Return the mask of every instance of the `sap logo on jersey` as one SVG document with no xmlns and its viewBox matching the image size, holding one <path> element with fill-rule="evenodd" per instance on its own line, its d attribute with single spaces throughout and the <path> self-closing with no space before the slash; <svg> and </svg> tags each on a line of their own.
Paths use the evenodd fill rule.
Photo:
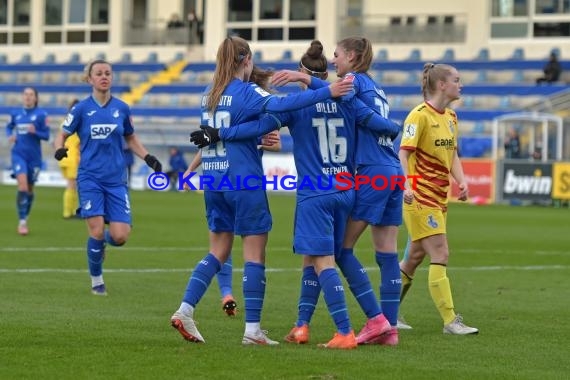
<svg viewBox="0 0 570 380">
<path fill-rule="evenodd" d="M 106 138 L 117 128 L 117 124 L 94 124 L 90 126 L 91 132 L 91 138 L 94 139 L 104 139 Z"/>
</svg>

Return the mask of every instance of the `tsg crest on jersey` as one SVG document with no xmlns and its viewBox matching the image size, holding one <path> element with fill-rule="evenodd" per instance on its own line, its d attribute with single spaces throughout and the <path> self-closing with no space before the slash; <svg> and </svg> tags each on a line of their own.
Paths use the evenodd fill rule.
<svg viewBox="0 0 570 380">
<path fill-rule="evenodd" d="M 94 139 L 104 139 L 106 138 L 117 128 L 117 124 L 94 124 L 90 126 L 91 132 L 91 138 Z"/>
</svg>

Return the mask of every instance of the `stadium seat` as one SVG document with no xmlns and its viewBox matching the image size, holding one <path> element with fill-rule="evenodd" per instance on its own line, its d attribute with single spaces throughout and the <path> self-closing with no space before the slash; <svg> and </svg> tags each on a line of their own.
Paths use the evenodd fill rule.
<svg viewBox="0 0 570 380">
<path fill-rule="evenodd" d="M 387 61 L 388 59 L 388 53 L 387 49 L 380 49 L 376 55 L 375 59 L 379 61 Z"/>
<path fill-rule="evenodd" d="M 468 108 L 473 108 L 474 104 L 474 100 L 472 96 L 464 96 L 463 98 L 462 96 L 463 102 L 463 107 Z"/>
<path fill-rule="evenodd" d="M 512 83 L 521 83 L 525 82 L 523 70 L 515 70 L 513 73 Z"/>
<path fill-rule="evenodd" d="M 376 83 L 381 85 L 384 81 L 384 75 L 383 71 L 375 71 L 373 77 L 373 78 Z"/>
<path fill-rule="evenodd" d="M 561 52 L 560 48 L 556 47 L 554 48 L 552 48 L 550 54 L 555 54 L 560 60 Z"/>
<path fill-rule="evenodd" d="M 508 109 L 512 106 L 510 97 L 506 96 L 504 96 L 500 98 L 499 104 L 499 108 L 504 109 Z"/>
<path fill-rule="evenodd" d="M 30 64 L 31 62 L 31 55 L 28 53 L 24 53 L 21 57 L 19 63 L 22 64 Z"/>
<path fill-rule="evenodd" d="M 403 104 L 403 97 L 399 95 L 398 96 L 394 96 L 390 97 L 390 99 L 389 104 L 391 108 L 401 108 Z"/>
<path fill-rule="evenodd" d="M 259 61 L 257 62 L 263 61 L 262 55 L 261 51 L 255 51 L 254 56 L 254 61 Z"/>
<path fill-rule="evenodd" d="M 6 64 L 7 62 L 7 55 L 3 53 L 1 54 L 0 55 L 0 64 Z"/>
<path fill-rule="evenodd" d="M 46 64 L 54 64 L 56 63 L 55 54 L 51 53 L 48 53 L 45 58 L 43 63 Z"/>
<path fill-rule="evenodd" d="M 131 54 L 128 52 L 124 52 L 121 57 L 120 62 L 123 63 L 131 63 L 132 59 Z"/>
<path fill-rule="evenodd" d="M 77 53 L 73 53 L 70 57 L 68 63 L 74 64 L 79 63 L 80 63 L 81 59 L 80 60 L 80 55 Z"/>
<path fill-rule="evenodd" d="M 106 60 L 106 54 L 103 52 L 101 52 L 96 55 L 95 59 L 100 60 Z"/>
<path fill-rule="evenodd" d="M 516 48 L 513 52 L 511 58 L 509 59 L 514 60 L 524 60 L 524 52 L 523 48 Z"/>
<path fill-rule="evenodd" d="M 418 84 L 419 82 L 419 77 L 417 72 L 415 71 L 409 71 L 406 79 L 406 83 L 409 84 Z"/>
<path fill-rule="evenodd" d="M 453 49 L 449 48 L 445 50 L 443 55 L 441 59 L 441 61 L 446 62 L 451 62 L 455 60 L 455 53 Z"/>
<path fill-rule="evenodd" d="M 477 73 L 477 75 L 475 81 L 477 83 L 487 83 L 488 81 L 488 79 L 487 70 L 479 70 Z"/>
<path fill-rule="evenodd" d="M 419 49 L 414 49 L 410 51 L 410 54 L 407 60 L 410 61 L 420 61 L 421 59 L 421 53 Z"/>
<path fill-rule="evenodd" d="M 473 134 L 483 134 L 485 131 L 485 126 L 484 122 L 480 121 L 476 121 L 472 131 Z"/>
<path fill-rule="evenodd" d="M 293 60 L 293 55 L 291 50 L 290 49 L 286 49 L 285 51 L 284 49 L 282 56 L 282 60 L 286 61 L 290 61 Z"/>
<path fill-rule="evenodd" d="M 175 54 L 174 61 L 178 61 L 186 59 L 185 58 L 185 54 L 183 52 L 179 52 Z"/>
<path fill-rule="evenodd" d="M 157 63 L 158 61 L 158 54 L 155 52 L 150 52 L 148 56 L 145 61 L 145 63 Z"/>
<path fill-rule="evenodd" d="M 488 61 L 490 58 L 489 51 L 487 48 L 484 48 L 480 49 L 475 59 L 481 61 Z"/>
</svg>

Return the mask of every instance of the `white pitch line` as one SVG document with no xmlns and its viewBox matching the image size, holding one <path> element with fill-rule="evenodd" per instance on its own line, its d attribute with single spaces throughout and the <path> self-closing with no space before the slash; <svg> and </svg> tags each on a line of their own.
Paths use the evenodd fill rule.
<svg viewBox="0 0 570 380">
<path fill-rule="evenodd" d="M 467 248 L 463 249 L 451 249 L 451 254 L 524 254 L 547 255 L 568 255 L 568 251 L 550 250 L 508 250 L 494 249 L 490 250 L 482 249 Z M 115 250 L 115 249 L 127 251 L 144 252 L 206 252 L 210 249 L 205 246 L 183 247 L 149 247 L 126 246 L 122 247 L 107 247 L 107 249 Z M 79 246 L 77 247 L 0 247 L 0 253 L 40 252 L 51 253 L 80 252 L 85 252 L 86 246 Z M 267 247 L 268 255 L 272 252 L 292 252 L 292 247 Z M 366 254 L 366 249 L 356 250 L 356 254 Z M 237 246 L 236 251 L 241 252 L 242 248 Z"/>
<path fill-rule="evenodd" d="M 533 271 L 556 270 L 569 270 L 570 266 L 566 265 L 537 265 L 535 266 L 484 266 L 462 267 L 449 267 L 450 271 L 504 271 L 508 270 L 515 271 Z M 190 273 L 193 268 L 149 268 L 145 269 L 127 268 L 119 268 L 117 269 L 105 269 L 105 273 L 133 273 L 137 274 L 146 273 Z M 0 268 L 0 273 L 86 273 L 88 269 L 72 269 L 50 268 L 13 268 L 15 269 Z M 295 272 L 300 272 L 300 268 L 266 268 L 266 272 L 276 273 Z M 378 267 L 367 267 L 366 271 L 373 271 L 378 269 Z M 243 268 L 233 268 L 234 272 L 243 272 Z M 428 268 L 418 268 L 419 271 L 426 271 Z"/>
</svg>

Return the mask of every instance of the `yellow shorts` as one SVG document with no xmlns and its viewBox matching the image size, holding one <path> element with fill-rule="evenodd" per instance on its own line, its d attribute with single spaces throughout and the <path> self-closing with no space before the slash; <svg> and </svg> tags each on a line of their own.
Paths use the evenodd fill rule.
<svg viewBox="0 0 570 380">
<path fill-rule="evenodd" d="M 78 167 L 75 165 L 71 166 L 62 166 L 60 167 L 62 172 L 63 177 L 67 179 L 76 179 L 77 177 L 77 175 Z"/>
<path fill-rule="evenodd" d="M 415 200 L 412 205 L 404 204 L 403 209 L 403 218 L 411 241 L 415 241 L 430 236 L 440 234 L 446 234 L 446 220 L 447 212 L 442 211 L 440 208 L 431 208 L 420 204 Z"/>
</svg>

